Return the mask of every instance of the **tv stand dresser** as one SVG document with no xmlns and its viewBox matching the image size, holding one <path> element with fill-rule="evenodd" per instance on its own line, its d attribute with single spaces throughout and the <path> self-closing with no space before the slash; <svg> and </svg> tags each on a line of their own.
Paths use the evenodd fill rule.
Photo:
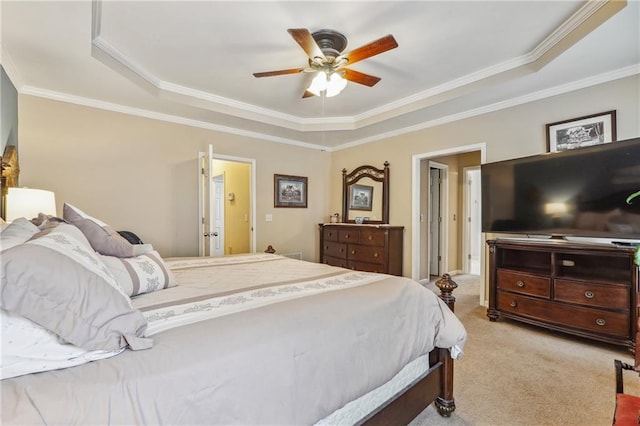
<svg viewBox="0 0 640 426">
<path fill-rule="evenodd" d="M 553 330 L 623 346 L 634 351 L 637 322 L 637 306 L 639 275 L 638 268 L 633 261 L 635 248 L 603 244 L 577 243 L 568 241 L 512 239 L 488 240 L 490 261 L 489 278 L 489 306 L 487 315 L 491 321 L 496 321 L 500 316 Z"/>
</svg>

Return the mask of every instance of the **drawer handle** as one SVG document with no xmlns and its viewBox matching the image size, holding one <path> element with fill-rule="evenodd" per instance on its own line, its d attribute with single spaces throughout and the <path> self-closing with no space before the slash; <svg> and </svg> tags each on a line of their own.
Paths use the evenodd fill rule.
<svg viewBox="0 0 640 426">
<path fill-rule="evenodd" d="M 592 299 L 596 296 L 595 295 L 592 291 L 584 291 L 586 292 L 584 294 L 585 298 Z"/>
<path fill-rule="evenodd" d="M 345 237 L 347 239 L 351 238 L 350 237 L 350 234 L 346 234 Z"/>
<path fill-rule="evenodd" d="M 514 300 L 510 302 L 510 306 L 512 307 L 516 307 L 517 306 L 517 302 Z"/>
<path fill-rule="evenodd" d="M 372 234 L 371 236 L 370 234 L 368 237 L 368 240 L 372 240 L 373 238 Z"/>
<path fill-rule="evenodd" d="M 352 250 L 351 252 L 352 256 L 354 254 L 356 254 L 356 250 Z"/>
<path fill-rule="evenodd" d="M 380 257 L 378 256 L 380 255 L 376 252 L 377 253 L 374 253 L 373 257 L 376 258 Z"/>
<path fill-rule="evenodd" d="M 341 248 L 340 251 L 341 253 L 344 252 L 344 248 Z"/>
<path fill-rule="evenodd" d="M 599 326 L 605 326 L 606 324 L 606 320 L 601 318 L 597 318 L 599 319 L 596 319 L 595 323 Z"/>
<path fill-rule="evenodd" d="M 525 284 L 522 280 L 518 280 L 516 283 L 517 286 L 521 288 L 522 288 L 526 285 Z"/>
</svg>

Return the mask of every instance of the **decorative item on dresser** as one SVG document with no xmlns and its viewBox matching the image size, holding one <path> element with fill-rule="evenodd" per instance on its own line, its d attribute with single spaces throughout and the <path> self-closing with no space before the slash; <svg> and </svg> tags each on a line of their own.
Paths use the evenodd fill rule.
<svg viewBox="0 0 640 426">
<path fill-rule="evenodd" d="M 490 253 L 489 304 L 487 315 L 491 321 L 504 317 L 551 329 L 626 347 L 632 351 L 635 347 L 639 274 L 638 268 L 634 263 L 634 247 L 552 240 L 497 239 L 487 241 Z"/>
<path fill-rule="evenodd" d="M 402 276 L 403 247 L 403 239 L 404 227 L 381 224 L 377 225 L 331 224 L 320 224 L 320 262 L 334 266 L 338 266 L 350 269 L 371 272 L 385 273 L 394 275 Z"/>
</svg>

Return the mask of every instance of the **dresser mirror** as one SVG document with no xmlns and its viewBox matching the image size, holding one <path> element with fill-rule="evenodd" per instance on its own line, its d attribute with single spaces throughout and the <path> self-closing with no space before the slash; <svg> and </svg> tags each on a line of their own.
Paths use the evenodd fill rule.
<svg viewBox="0 0 640 426">
<path fill-rule="evenodd" d="M 380 224 L 389 224 L 389 163 L 385 161 L 383 170 L 369 165 L 360 166 L 348 174 L 346 169 L 342 169 L 343 181 L 343 207 L 342 212 L 343 222 L 347 223 Z"/>
</svg>

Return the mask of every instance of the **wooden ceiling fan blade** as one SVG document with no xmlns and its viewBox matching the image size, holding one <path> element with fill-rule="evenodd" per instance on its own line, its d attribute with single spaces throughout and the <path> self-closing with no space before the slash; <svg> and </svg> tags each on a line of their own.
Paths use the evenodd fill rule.
<svg viewBox="0 0 640 426">
<path fill-rule="evenodd" d="M 303 28 L 299 28 L 295 29 L 289 29 L 287 30 L 308 56 L 313 62 L 320 63 L 326 61 L 326 57 L 316 42 L 312 35 L 307 29 Z"/>
<path fill-rule="evenodd" d="M 339 57 L 338 59 L 346 58 L 349 65 L 398 47 L 398 44 L 392 35 L 388 35 L 351 51 Z"/>
<path fill-rule="evenodd" d="M 310 97 L 317 96 L 311 92 L 307 90 L 305 90 L 302 96 L 303 99 L 305 99 Z"/>
<path fill-rule="evenodd" d="M 367 74 L 363 73 L 350 69 L 345 68 L 340 71 L 344 72 L 343 77 L 348 80 L 357 83 L 371 87 L 378 83 L 381 79 L 381 78 Z"/>
<path fill-rule="evenodd" d="M 273 71 L 265 72 L 254 73 L 253 75 L 257 78 L 291 74 L 295 74 L 300 73 L 305 71 L 305 68 L 292 68 L 294 69 L 289 69 Z"/>
</svg>

